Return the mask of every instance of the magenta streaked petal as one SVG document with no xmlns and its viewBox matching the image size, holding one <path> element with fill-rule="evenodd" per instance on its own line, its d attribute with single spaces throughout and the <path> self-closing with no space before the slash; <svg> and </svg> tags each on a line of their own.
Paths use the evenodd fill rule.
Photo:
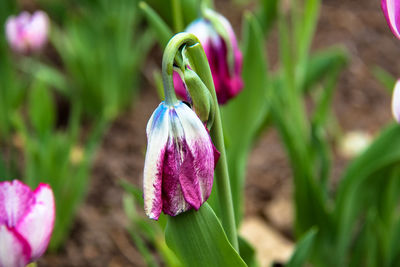
<svg viewBox="0 0 400 267">
<path fill-rule="evenodd" d="M 173 74 L 173 78 L 174 88 L 177 95 L 183 100 L 187 101 L 189 100 L 188 96 L 188 92 L 187 91 L 184 83 L 180 76 L 177 72 L 174 72 Z"/>
<path fill-rule="evenodd" d="M 147 134 L 148 142 L 145 162 L 143 179 L 144 197 L 144 207 L 146 215 L 152 219 L 157 220 L 162 210 L 162 201 L 161 197 L 162 191 L 162 185 L 163 165 L 168 137 L 169 128 L 168 119 L 168 112 L 169 108 L 163 103 L 161 103 L 151 116 L 147 126 Z"/>
<path fill-rule="evenodd" d="M 399 39 L 400 39 L 400 1 L 396 0 L 381 0 L 381 6 L 386 19 L 389 26 L 394 35 Z"/>
<path fill-rule="evenodd" d="M 184 143 L 187 144 L 187 148 L 190 153 L 187 153 L 187 158 L 184 158 L 181 167 L 180 177 L 179 177 L 183 193 L 186 201 L 197 210 L 208 198 L 210 196 L 213 182 L 214 170 L 214 151 L 212 142 L 206 129 L 197 116 L 190 108 L 183 104 L 182 107 L 176 110 L 182 126 L 184 130 Z"/>
<path fill-rule="evenodd" d="M 228 20 L 218 13 L 212 12 L 211 13 L 215 20 L 211 22 L 206 19 L 199 19 L 193 22 L 184 31 L 192 33 L 197 36 L 202 45 L 209 62 L 217 97 L 219 104 L 224 104 L 230 99 L 236 96 L 243 89 L 243 81 L 241 77 L 243 58 L 235 35 L 233 29 Z M 185 88 L 177 81 L 179 77 L 174 77 L 174 83 L 177 94 L 185 100 Z M 218 23 L 219 29 L 223 28 L 225 33 L 220 35 L 213 23 Z"/>
<path fill-rule="evenodd" d="M 149 121 L 147 130 L 148 140 L 148 147 L 145 161 L 144 184 L 145 211 L 148 216 L 153 219 L 157 219 L 161 211 L 169 215 L 174 216 L 193 208 L 197 210 L 210 196 L 212 187 L 214 170 L 218 154 L 213 145 L 205 126 L 202 123 L 193 110 L 180 101 L 172 106 L 168 106 L 163 103 L 156 109 Z M 151 170 L 152 174 L 148 174 Z"/>
<path fill-rule="evenodd" d="M 49 186 L 45 184 L 40 184 L 34 192 L 34 201 L 25 215 L 19 222 L 15 228 L 27 241 L 29 243 L 32 250 L 31 261 L 37 260 L 45 251 L 49 243 L 54 224 L 55 212 L 55 208 L 53 192 Z"/>
<path fill-rule="evenodd" d="M 396 83 L 393 91 L 392 98 L 392 113 L 395 119 L 399 124 L 400 122 L 400 78 Z"/>
<path fill-rule="evenodd" d="M 181 168 L 181 162 L 183 156 L 185 161 L 189 155 L 190 158 L 190 152 L 187 148 L 182 142 L 181 138 L 179 139 L 174 138 L 174 136 L 170 136 L 165 156 L 163 168 L 162 189 L 163 212 L 171 216 L 175 216 L 181 213 L 190 209 L 192 207 L 185 200 L 179 179 Z"/>
<path fill-rule="evenodd" d="M 15 180 L 11 182 L 4 182 L 0 183 L 0 224 L 4 224 L 10 227 L 14 227 L 18 222 L 25 214 L 34 200 L 34 195 L 30 188 L 19 181 Z"/>
<path fill-rule="evenodd" d="M 0 225 L 0 267 L 23 267 L 29 263 L 29 259 L 31 254 L 31 250 L 29 245 L 25 239 L 17 232 L 12 228 L 10 228 L 5 225 Z"/>
</svg>

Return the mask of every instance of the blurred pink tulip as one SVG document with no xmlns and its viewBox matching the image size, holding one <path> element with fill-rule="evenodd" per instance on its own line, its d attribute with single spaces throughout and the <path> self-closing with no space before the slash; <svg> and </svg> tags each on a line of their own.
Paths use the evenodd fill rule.
<svg viewBox="0 0 400 267">
<path fill-rule="evenodd" d="M 203 48 L 208 59 L 213 79 L 217 97 L 219 104 L 224 104 L 230 99 L 236 96 L 243 89 L 243 81 L 241 77 L 242 67 L 242 54 L 239 48 L 235 34 L 228 20 L 221 15 L 213 11 L 209 11 L 215 19 L 212 21 L 202 18 L 193 22 L 187 27 L 185 31 L 194 34 L 199 40 Z M 174 82 L 176 93 L 185 100 L 189 100 L 184 84 L 177 73 L 174 73 Z M 227 34 L 221 35 L 216 29 L 222 29 Z M 214 25 L 216 23 L 219 25 Z"/>
<path fill-rule="evenodd" d="M 25 266 L 29 263 L 37 260 L 45 251 L 48 245 L 54 225 L 55 213 L 55 206 L 53 193 L 49 185 L 40 183 L 34 192 L 28 186 L 17 180 L 10 182 L 0 182 L 0 267 L 21 267 Z"/>
<path fill-rule="evenodd" d="M 381 0 L 381 6 L 384 14 L 386 18 L 387 22 L 393 33 L 399 40 L 400 38 L 400 1 L 398 0 Z"/>
<path fill-rule="evenodd" d="M 42 11 L 37 11 L 31 15 L 27 12 L 23 12 L 17 17 L 13 16 L 9 17 L 6 22 L 6 37 L 9 44 L 12 49 L 20 53 L 27 53 L 37 51 L 43 48 L 47 41 L 48 34 L 49 28 L 49 19 L 46 13 Z"/>
</svg>

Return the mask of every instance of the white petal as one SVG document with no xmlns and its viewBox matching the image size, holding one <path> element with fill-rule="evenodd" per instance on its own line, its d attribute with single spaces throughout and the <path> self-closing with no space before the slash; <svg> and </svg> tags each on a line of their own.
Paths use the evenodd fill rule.
<svg viewBox="0 0 400 267">
<path fill-rule="evenodd" d="M 162 170 L 165 151 L 168 138 L 169 127 L 168 122 L 168 118 L 169 108 L 162 102 L 156 110 L 155 110 L 150 119 L 147 126 L 147 136 L 148 140 L 147 145 L 147 149 L 145 161 L 143 177 L 144 199 L 144 207 L 146 215 L 153 219 L 158 219 L 162 209 L 161 189 L 162 183 Z"/>
<path fill-rule="evenodd" d="M 400 123 L 400 78 L 396 83 L 393 91 L 392 100 L 392 113 L 396 121 Z"/>
</svg>

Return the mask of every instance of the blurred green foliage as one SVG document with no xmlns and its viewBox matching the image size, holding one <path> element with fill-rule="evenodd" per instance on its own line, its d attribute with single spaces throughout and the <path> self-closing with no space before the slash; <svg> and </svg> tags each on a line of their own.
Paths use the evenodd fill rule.
<svg viewBox="0 0 400 267">
<path fill-rule="evenodd" d="M 103 136 L 109 125 L 122 111 L 133 104 L 138 94 L 141 74 L 147 53 L 152 45 L 152 35 L 145 29 L 141 29 L 142 22 L 136 1 L 120 0 L 53 1 L 41 0 L 36 3 L 49 14 L 51 21 L 51 31 L 50 42 L 44 51 L 28 55 L 20 55 L 11 51 L 5 40 L 4 27 L 1 27 L 0 50 L 0 143 L 0 175 L 2 180 L 20 177 L 33 188 L 40 182 L 49 183 L 53 189 L 56 201 L 56 221 L 50 245 L 50 250 L 56 250 L 62 246 L 72 227 L 77 210 L 84 199 L 88 188 L 91 168 L 95 154 Z M 16 2 L 7 0 L 0 3 L 0 21 L 3 26 L 7 16 L 18 14 L 20 8 Z"/>
<path fill-rule="evenodd" d="M 152 39 L 148 31 L 139 31 L 140 17 L 136 1 L 126 0 L 99 0 L 89 6 L 82 7 L 77 14 L 73 13 L 62 29 L 54 27 L 52 34 L 52 40 L 63 61 L 68 77 L 71 82 L 68 97 L 73 101 L 81 101 L 82 111 L 93 118 L 102 117 L 108 120 L 114 119 L 122 110 L 129 106 L 137 95 L 139 84 L 139 78 L 146 54 L 151 46 Z"/>
</svg>

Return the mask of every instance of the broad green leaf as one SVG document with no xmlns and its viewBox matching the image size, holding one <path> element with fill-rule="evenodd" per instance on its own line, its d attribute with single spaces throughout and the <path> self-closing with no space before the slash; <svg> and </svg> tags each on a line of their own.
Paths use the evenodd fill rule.
<svg viewBox="0 0 400 267">
<path fill-rule="evenodd" d="M 51 94 L 48 88 L 41 81 L 37 81 L 34 85 L 30 92 L 29 97 L 29 114 L 30 120 L 37 133 L 41 135 L 48 133 L 52 130 L 55 122 L 55 111 L 54 102 Z"/>
<path fill-rule="evenodd" d="M 389 248 L 390 248 L 389 255 L 389 266 L 396 266 L 400 259 L 400 220 L 398 217 L 394 223 L 394 229 L 391 238 L 391 240 Z"/>
<path fill-rule="evenodd" d="M 267 107 L 266 92 L 268 85 L 268 75 L 266 62 L 264 54 L 263 35 L 256 19 L 252 14 L 246 12 L 243 30 L 244 34 L 243 55 L 244 53 L 243 74 L 244 88 L 237 96 L 229 101 L 225 106 L 221 106 L 221 114 L 224 128 L 224 132 L 227 143 L 227 155 L 232 192 L 236 218 L 236 224 L 240 222 L 242 206 L 244 177 L 248 154 L 257 132 L 260 126 L 265 120 L 267 113 Z"/>
<path fill-rule="evenodd" d="M 257 262 L 256 257 L 255 251 L 251 244 L 248 243 L 245 239 L 240 236 L 239 237 L 238 239 L 239 243 L 239 249 L 241 258 L 242 258 L 249 267 L 257 267 L 259 266 Z"/>
<path fill-rule="evenodd" d="M 296 248 L 288 263 L 284 266 L 289 267 L 297 267 L 304 266 L 306 263 L 308 258 L 311 253 L 311 250 L 314 244 L 317 232 L 318 232 L 316 228 L 312 228 L 299 240 L 296 246 Z"/>
<path fill-rule="evenodd" d="M 365 184 L 368 178 L 384 179 L 378 175 L 372 176 L 377 172 L 386 168 L 391 165 L 400 162 L 400 126 L 397 124 L 392 124 L 384 130 L 381 134 L 365 152 L 351 163 L 347 169 L 341 181 L 337 195 L 337 199 L 334 214 L 338 224 L 338 230 L 337 235 L 338 241 L 337 256 L 342 258 L 349 244 L 351 236 L 350 234 L 355 222 L 360 205 L 360 201 L 364 191 L 368 191 L 369 187 L 375 186 L 369 182 Z"/>
<path fill-rule="evenodd" d="M 257 17 L 260 23 L 262 30 L 265 35 L 267 35 L 269 31 L 272 27 L 277 17 L 278 11 L 278 5 L 279 1 L 277 0 L 262 0 L 260 4 L 261 6 L 257 15 Z"/>
<path fill-rule="evenodd" d="M 208 267 L 233 266 L 238 267 L 246 265 L 229 242 L 218 219 L 213 211 L 207 203 L 204 203 L 198 211 L 193 210 L 186 212 L 174 217 L 169 217 L 165 233 L 167 245 L 174 251 L 185 267 L 192 267 Z"/>
</svg>

